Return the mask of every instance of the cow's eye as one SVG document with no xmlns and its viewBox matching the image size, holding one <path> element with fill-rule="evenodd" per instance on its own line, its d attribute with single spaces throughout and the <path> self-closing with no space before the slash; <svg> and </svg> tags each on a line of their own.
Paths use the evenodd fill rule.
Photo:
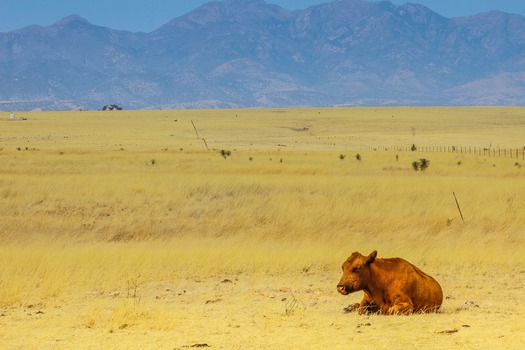
<svg viewBox="0 0 525 350">
<path fill-rule="evenodd" d="M 359 267 L 354 267 L 351 271 L 355 273 L 356 272 L 361 268 Z"/>
</svg>

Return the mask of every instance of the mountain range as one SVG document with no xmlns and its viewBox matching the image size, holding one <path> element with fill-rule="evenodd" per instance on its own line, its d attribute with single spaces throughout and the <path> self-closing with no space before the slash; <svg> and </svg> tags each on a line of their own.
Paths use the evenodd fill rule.
<svg viewBox="0 0 525 350">
<path fill-rule="evenodd" d="M 496 11 L 466 17 L 446 18 L 424 6 L 416 4 L 395 5 L 388 1 L 338 0 L 298 10 L 287 10 L 260 0 L 224 0 L 207 3 L 149 33 L 123 31 L 94 25 L 78 15 L 66 17 L 49 26 L 31 26 L 0 34 L 0 110 L 52 110 L 99 109 L 108 104 L 115 104 L 125 109 L 239 108 L 262 107 L 385 105 L 521 105 L 525 99 L 525 17 Z"/>
</svg>

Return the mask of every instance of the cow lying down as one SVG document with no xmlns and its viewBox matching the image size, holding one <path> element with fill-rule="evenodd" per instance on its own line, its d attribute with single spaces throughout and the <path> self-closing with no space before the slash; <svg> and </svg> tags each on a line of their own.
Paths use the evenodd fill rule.
<svg viewBox="0 0 525 350">
<path fill-rule="evenodd" d="M 373 251 L 370 255 L 364 256 L 355 251 L 342 265 L 343 275 L 337 287 L 338 291 L 344 295 L 363 290 L 364 297 L 360 304 L 353 305 L 360 314 L 367 313 L 380 313 L 389 315 L 430 312 L 436 312 L 442 304 L 443 296 L 442 289 L 436 280 L 402 258 L 389 258 L 385 259 L 377 258 L 377 251 Z"/>
</svg>

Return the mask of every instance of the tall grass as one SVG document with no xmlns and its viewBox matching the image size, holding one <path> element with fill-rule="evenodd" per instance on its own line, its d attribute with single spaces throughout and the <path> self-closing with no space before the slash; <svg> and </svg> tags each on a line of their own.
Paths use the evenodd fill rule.
<svg viewBox="0 0 525 350">
<path fill-rule="evenodd" d="M 334 271 L 350 252 L 378 250 L 381 257 L 402 256 L 409 260 L 434 267 L 462 263 L 476 265 L 524 263 L 525 174 L 511 159 L 440 153 L 359 151 L 362 161 L 355 160 L 353 146 L 385 142 L 412 144 L 411 125 L 416 127 L 415 143 L 519 145 L 525 126 L 520 109 L 433 109 L 249 110 L 103 113 L 31 114 L 27 123 L 2 122 L 0 161 L 0 261 L 7 262 L 0 265 L 0 304 L 6 306 L 83 297 L 91 291 L 124 290 L 130 280 L 157 281 L 248 273 L 293 274 L 305 271 Z M 432 160 L 426 172 L 413 172 L 411 162 L 423 158 Z M 192 120 L 212 149 L 207 152 L 188 121 Z M 452 192 L 457 194 L 465 219 L 464 224 L 459 216 Z M 231 155 L 224 159 L 219 150 L 231 150 Z M 487 124 L 497 128 L 497 134 L 486 129 Z"/>
</svg>

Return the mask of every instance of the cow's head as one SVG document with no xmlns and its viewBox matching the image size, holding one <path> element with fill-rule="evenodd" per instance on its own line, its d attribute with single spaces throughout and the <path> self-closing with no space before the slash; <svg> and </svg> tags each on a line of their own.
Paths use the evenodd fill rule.
<svg viewBox="0 0 525 350">
<path fill-rule="evenodd" d="M 367 287 L 370 277 L 370 264 L 373 263 L 377 255 L 377 251 L 373 251 L 369 256 L 364 256 L 357 252 L 354 252 L 342 265 L 343 274 L 339 283 L 336 288 L 341 294 L 346 295 L 363 289 Z"/>
</svg>

